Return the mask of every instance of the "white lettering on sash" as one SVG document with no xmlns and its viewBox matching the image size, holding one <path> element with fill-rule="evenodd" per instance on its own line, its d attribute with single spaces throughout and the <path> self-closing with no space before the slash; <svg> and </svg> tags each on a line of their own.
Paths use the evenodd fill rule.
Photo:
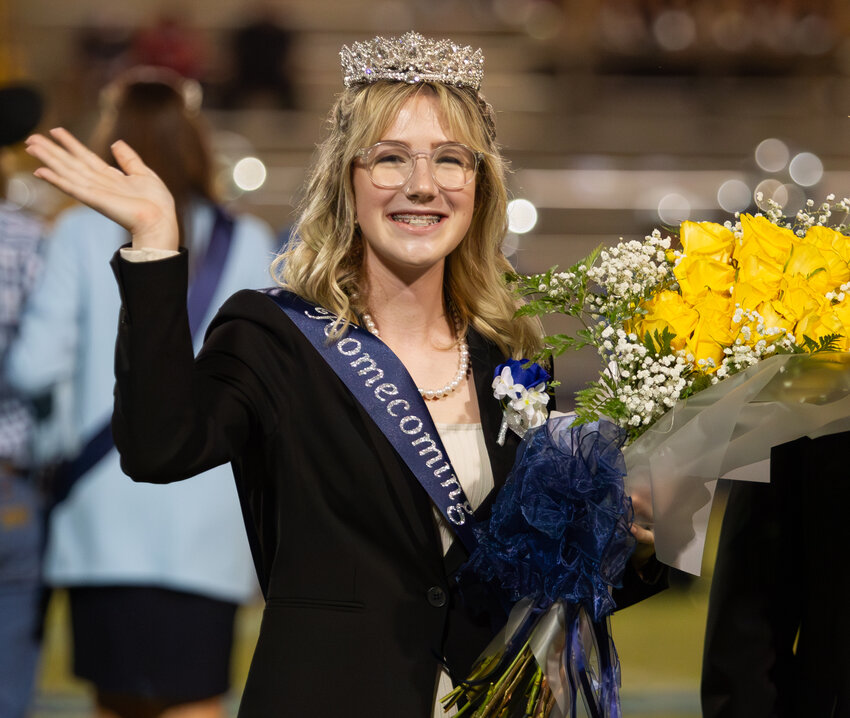
<svg viewBox="0 0 850 718">
<path fill-rule="evenodd" d="M 449 521 L 457 525 L 463 525 L 466 521 L 467 515 L 471 516 L 475 514 L 467 501 L 456 504 L 447 508 L 446 513 Z"/>
<path fill-rule="evenodd" d="M 384 377 L 384 372 L 377 365 L 374 359 L 372 359 L 368 353 L 363 353 L 362 355 L 349 364 L 353 368 L 364 363 L 368 365 L 364 368 L 359 370 L 357 375 L 365 376 L 371 372 L 376 374 L 365 381 L 365 386 L 370 386 Z"/>
<path fill-rule="evenodd" d="M 325 325 L 324 330 L 325 337 L 329 337 L 334 321 L 336 321 L 337 317 L 328 311 L 320 307 L 314 307 L 315 311 L 318 312 L 319 316 L 313 315 L 307 309 L 303 312 L 306 317 L 313 319 L 326 321 L 331 323 Z"/>
<path fill-rule="evenodd" d="M 394 411 L 395 406 L 402 404 L 404 405 L 403 411 L 407 411 L 411 409 L 410 404 L 404 399 L 396 399 L 388 403 L 387 408 L 387 412 L 393 417 L 397 419 L 399 415 Z"/>
<path fill-rule="evenodd" d="M 319 316 L 313 315 L 306 309 L 303 314 L 309 318 L 320 320 L 325 320 L 334 321 L 337 317 L 331 313 L 323 308 L 319 307 L 314 307 L 315 311 L 318 312 Z"/>
<path fill-rule="evenodd" d="M 454 474 L 452 474 L 449 479 L 445 481 L 440 484 L 442 487 L 447 488 L 451 486 L 455 486 L 456 488 L 448 493 L 448 496 L 452 499 L 454 499 L 462 493 L 462 488 L 459 482 Z"/>
<path fill-rule="evenodd" d="M 381 395 L 394 396 L 398 394 L 398 389 L 393 383 L 383 383 L 376 387 L 374 391 L 375 397 L 382 402 L 387 400 Z"/>
<path fill-rule="evenodd" d="M 337 348 L 340 353 L 347 356 L 352 356 L 361 352 L 362 346 L 358 340 L 352 337 L 346 337 L 337 342 Z M 355 348 L 349 349 L 343 348 L 350 344 L 354 344 Z"/>
<path fill-rule="evenodd" d="M 426 465 L 430 468 L 434 464 L 440 462 L 443 458 L 442 452 L 437 448 L 436 443 L 430 436 L 429 432 L 425 432 L 423 436 L 413 441 L 411 445 L 416 446 L 423 443 L 427 443 L 427 446 L 419 451 L 419 456 L 424 456 L 429 453 L 433 452 L 437 456 L 433 456 L 426 461 Z"/>
<path fill-rule="evenodd" d="M 422 431 L 423 423 L 416 415 L 408 415 L 400 420 L 399 427 L 403 433 L 410 435 L 415 435 Z M 411 421 L 415 423 L 415 428 L 410 429 L 405 428 L 405 424 L 411 422 Z"/>
</svg>

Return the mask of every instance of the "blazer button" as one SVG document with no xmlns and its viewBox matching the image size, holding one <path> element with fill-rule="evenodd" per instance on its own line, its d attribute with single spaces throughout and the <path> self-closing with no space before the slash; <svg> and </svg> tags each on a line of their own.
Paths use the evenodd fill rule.
<svg viewBox="0 0 850 718">
<path fill-rule="evenodd" d="M 446 593 L 440 586 L 433 586 L 427 590 L 427 599 L 430 605 L 434 607 L 440 608 L 446 605 L 447 601 Z"/>
</svg>

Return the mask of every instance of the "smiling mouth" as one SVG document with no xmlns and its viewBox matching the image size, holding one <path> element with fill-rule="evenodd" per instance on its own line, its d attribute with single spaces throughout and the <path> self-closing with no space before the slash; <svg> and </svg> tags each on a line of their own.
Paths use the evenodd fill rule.
<svg viewBox="0 0 850 718">
<path fill-rule="evenodd" d="M 443 217 L 439 215 L 402 214 L 392 214 L 391 219 L 396 222 L 407 224 L 411 226 L 428 226 L 436 224 L 441 221 Z"/>
</svg>

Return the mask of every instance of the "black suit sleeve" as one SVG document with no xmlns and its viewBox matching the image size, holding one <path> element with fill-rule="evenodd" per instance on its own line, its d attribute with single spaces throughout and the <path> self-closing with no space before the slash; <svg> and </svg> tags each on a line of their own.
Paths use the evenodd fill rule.
<svg viewBox="0 0 850 718">
<path fill-rule="evenodd" d="M 260 418 L 263 390 L 237 350 L 216 347 L 239 347 L 250 342 L 250 328 L 233 323 L 211 328 L 197 364 L 194 359 L 186 306 L 188 255 L 183 251 L 173 258 L 141 263 L 127 262 L 117 252 L 112 261 L 122 298 L 115 358 L 116 389 L 112 429 L 124 471 L 136 481 L 163 483 L 186 478 L 235 458 Z"/>
</svg>

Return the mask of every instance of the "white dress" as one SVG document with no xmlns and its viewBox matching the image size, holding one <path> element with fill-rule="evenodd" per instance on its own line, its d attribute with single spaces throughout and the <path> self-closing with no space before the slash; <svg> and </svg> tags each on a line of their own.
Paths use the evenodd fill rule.
<svg viewBox="0 0 850 718">
<path fill-rule="evenodd" d="M 477 508 L 493 488 L 494 482 L 491 467 L 488 460 L 483 430 L 481 424 L 444 424 L 436 423 L 436 427 L 459 481 L 473 509 Z M 458 711 L 454 708 L 444 713 L 439 700 L 454 688 L 447 672 L 441 668 L 436 678 L 436 687 L 433 718 L 441 718 L 454 715 Z M 435 507 L 434 512 L 437 521 L 444 554 L 454 540 L 454 536 L 446 521 Z"/>
</svg>

